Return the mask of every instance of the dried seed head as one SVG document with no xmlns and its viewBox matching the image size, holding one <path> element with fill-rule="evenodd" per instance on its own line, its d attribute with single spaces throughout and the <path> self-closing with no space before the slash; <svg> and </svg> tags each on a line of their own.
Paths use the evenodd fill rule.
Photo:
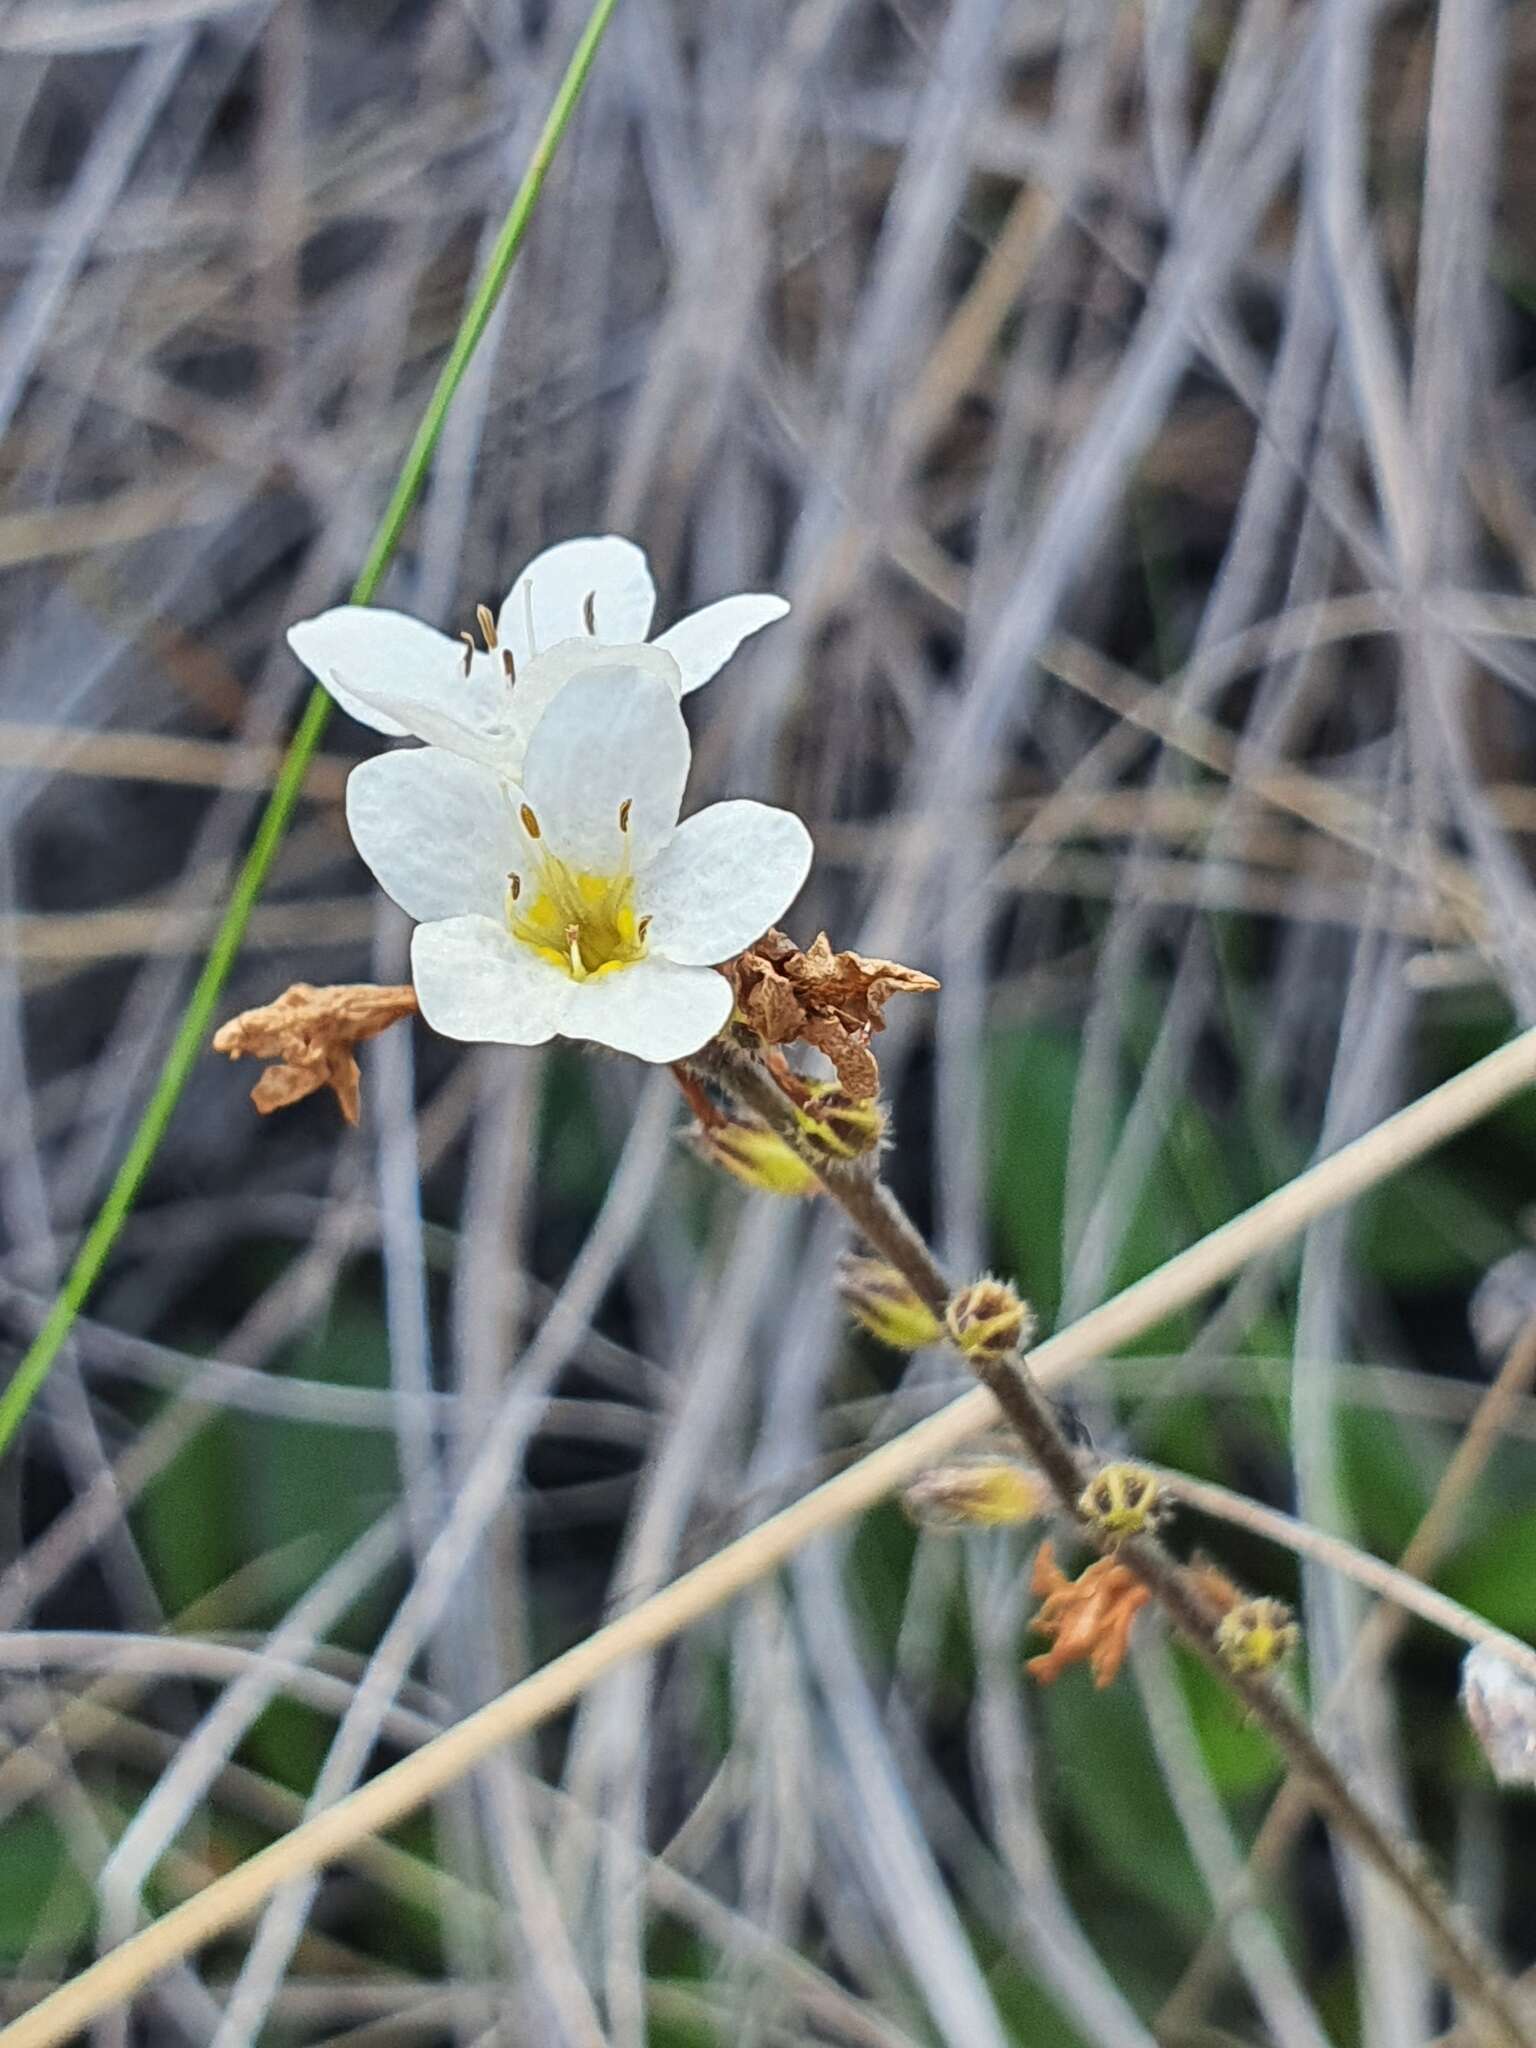
<svg viewBox="0 0 1536 2048">
<path fill-rule="evenodd" d="M 1087 1485 L 1078 1499 L 1078 1512 L 1103 1542 L 1112 1545 L 1149 1530 L 1171 1510 L 1155 1475 L 1146 1468 L 1126 1461 L 1105 1465 Z"/>
<path fill-rule="evenodd" d="M 836 1163 L 849 1162 L 877 1151 L 884 1141 L 889 1120 L 878 1099 L 861 1100 L 834 1084 L 807 1084 L 805 1101 L 794 1108 L 799 1140 L 812 1159 Z"/>
<path fill-rule="evenodd" d="M 987 1275 L 957 1292 L 948 1303 L 945 1316 L 946 1330 L 952 1342 L 965 1355 L 1001 1360 L 1014 1351 L 1027 1348 L 1035 1327 L 1035 1315 L 1011 1284 Z"/>
<path fill-rule="evenodd" d="M 842 1300 L 855 1321 L 882 1342 L 902 1352 L 913 1352 L 938 1342 L 943 1336 L 942 1321 L 895 1268 L 880 1260 L 847 1256 L 841 1264 L 838 1285 Z"/>
<path fill-rule="evenodd" d="M 712 1126 L 699 1126 L 688 1133 L 688 1143 L 700 1158 L 726 1171 L 745 1185 L 761 1192 L 793 1198 L 811 1197 L 820 1192 L 820 1183 L 811 1167 L 794 1148 L 767 1127 L 731 1119 Z"/>
<path fill-rule="evenodd" d="M 921 1527 L 949 1531 L 1019 1525 L 1040 1518 L 1049 1508 L 1049 1494 L 1037 1473 L 1017 1459 L 978 1454 L 948 1462 L 923 1474 L 902 1493 L 902 1504 L 909 1517 Z"/>
<path fill-rule="evenodd" d="M 1250 1673 L 1269 1671 L 1279 1665 L 1296 1649 L 1301 1636 L 1289 1606 L 1273 1598 L 1253 1598 L 1240 1601 L 1223 1614 L 1216 1633 L 1216 1645 L 1224 1662 L 1234 1671 Z"/>
<path fill-rule="evenodd" d="M 1462 1709 L 1495 1776 L 1501 1784 L 1536 1785 L 1536 1682 L 1519 1670 L 1492 1644 L 1482 1643 L 1470 1649 L 1462 1665 L 1461 1696 Z"/>
</svg>

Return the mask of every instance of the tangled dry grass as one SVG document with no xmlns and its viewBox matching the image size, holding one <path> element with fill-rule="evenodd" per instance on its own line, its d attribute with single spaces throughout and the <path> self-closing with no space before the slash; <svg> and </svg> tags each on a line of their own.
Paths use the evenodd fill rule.
<svg viewBox="0 0 1536 2048">
<path fill-rule="evenodd" d="M 1063 1323 L 1517 1023 L 1536 1023 L 1529 864 L 1533 576 L 1536 20 L 1489 0 L 1434 7 L 1341 1 L 625 0 L 488 344 L 467 380 L 387 598 L 454 626 L 547 540 L 611 527 L 647 545 L 669 617 L 733 588 L 782 588 L 795 609 L 695 705 L 699 784 L 789 802 L 813 825 L 819 869 L 792 932 L 931 968 L 943 992 L 890 1012 L 879 1063 L 897 1110 L 896 1175 L 956 1272 L 1004 1255 Z M 17 1875 L 0 1919 L 11 2014 L 157 1910 L 478 1706 L 837 1460 L 953 1394 L 956 1370 L 930 1355 L 900 1381 L 849 1345 L 835 1307 L 836 1218 L 707 1194 L 673 1140 L 673 1096 L 621 1066 L 433 1045 L 395 1030 L 368 1049 L 359 1134 L 322 1099 L 262 1126 L 223 1061 L 196 1076 L 136 1220 L 0 1491 L 0 1852 Z M 33 1330 L 139 1107 L 304 688 L 281 629 L 345 589 L 586 9 L 434 0 L 20 0 L 0 16 L 0 538 L 7 963 L 0 1301 L 12 1346 Z M 1222 1919 L 1268 1792 L 1154 1639 L 1105 1701 L 1043 1716 L 1020 1685 L 1029 1570 L 1019 1538 L 913 1539 L 873 1517 L 658 1653 L 604 1676 L 540 1741 L 484 1760 L 431 1813 L 97 2022 L 101 2040 L 1001 2044 L 1210 2038 L 1417 2045 L 1449 2020 L 1402 1913 L 1312 1834 L 1258 1908 Z M 1332 1536 L 1408 1537 L 1360 1487 L 1356 1409 L 1388 1420 L 1371 1483 L 1431 1489 L 1472 1401 L 1467 1279 L 1521 1242 L 1519 1130 L 1385 1216 L 1368 1256 L 1339 1219 L 1310 1225 L 1295 1268 L 1271 1257 L 1083 1402 L 1096 1438 L 1157 1442 L 1164 1410 L 1199 1407 L 1177 1450 Z M 1334 1706 L 1329 1739 L 1370 1801 L 1427 1835 L 1514 1966 L 1534 1963 L 1521 1811 L 1448 1769 L 1453 1676 L 1377 1669 Z M 406 931 L 350 855 L 338 797 L 365 735 L 335 721 L 228 1003 L 258 1005 L 291 981 L 402 980 Z M 1313 1699 L 1337 1693 L 1361 1597 L 1320 1558 L 1300 1579 Z M 1136 1741 L 1165 1804 L 1106 1816 L 1084 1781 Z M 1483 1505 L 1502 1513 L 1532 1477 L 1520 1396 L 1504 1412 Z"/>
</svg>

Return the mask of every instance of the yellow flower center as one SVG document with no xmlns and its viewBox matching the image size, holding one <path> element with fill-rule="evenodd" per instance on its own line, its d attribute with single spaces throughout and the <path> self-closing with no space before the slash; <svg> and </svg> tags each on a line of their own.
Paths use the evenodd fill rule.
<svg viewBox="0 0 1536 2048">
<path fill-rule="evenodd" d="M 617 874 L 603 875 L 576 870 L 541 846 L 535 854 L 531 887 L 516 873 L 508 877 L 507 920 L 511 933 L 575 980 L 582 981 L 620 970 L 646 956 L 649 919 L 636 917 L 634 887 L 626 846 L 623 864 Z M 525 832 L 534 843 L 541 837 L 536 818 L 526 804 L 521 811 Z M 620 830 L 627 835 L 630 806 L 627 800 L 620 810 Z"/>
</svg>

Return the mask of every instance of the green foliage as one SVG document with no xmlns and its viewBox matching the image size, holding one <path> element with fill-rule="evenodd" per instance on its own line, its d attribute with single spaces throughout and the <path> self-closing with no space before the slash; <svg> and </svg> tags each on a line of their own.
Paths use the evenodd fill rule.
<svg viewBox="0 0 1536 2048">
<path fill-rule="evenodd" d="M 0 1963 L 18 1963 L 33 1941 L 45 1932 L 50 1946 L 61 1953 L 75 1947 L 87 1936 L 95 1908 L 89 1885 L 75 1867 L 71 1852 L 51 1818 L 36 1810 L 25 1810 L 6 1819 L 4 1833 L 3 1879 L 0 1883 Z"/>
</svg>

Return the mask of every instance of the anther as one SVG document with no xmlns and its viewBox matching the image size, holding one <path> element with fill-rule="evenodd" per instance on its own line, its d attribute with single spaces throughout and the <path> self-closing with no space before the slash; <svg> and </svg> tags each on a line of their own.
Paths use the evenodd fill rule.
<svg viewBox="0 0 1536 2048">
<path fill-rule="evenodd" d="M 637 942 L 643 945 L 646 939 L 648 931 L 653 921 L 652 916 L 648 914 L 640 918 L 636 929 L 637 933 Z"/>
<path fill-rule="evenodd" d="M 509 683 L 516 683 L 515 663 L 511 646 L 504 646 L 501 650 L 501 660 L 504 673 Z"/>
<path fill-rule="evenodd" d="M 627 833 L 633 804 L 633 798 L 625 798 L 619 807 L 618 822 L 621 833 Z"/>
<path fill-rule="evenodd" d="M 520 807 L 520 819 L 524 829 L 530 838 L 537 840 L 541 837 L 541 829 L 532 808 L 525 802 Z"/>
<path fill-rule="evenodd" d="M 521 892 L 521 882 L 520 875 L 515 872 L 509 872 L 507 879 L 509 892 L 511 900 L 515 902 L 519 899 Z"/>
<path fill-rule="evenodd" d="M 465 642 L 465 650 L 463 664 L 463 674 L 466 679 L 470 676 L 473 657 L 477 651 L 473 637 L 467 630 L 461 632 L 459 637 Z"/>
<path fill-rule="evenodd" d="M 596 637 L 595 608 L 595 590 L 587 594 L 583 601 L 582 614 L 586 632 L 589 636 Z"/>
<path fill-rule="evenodd" d="M 497 648 L 496 620 L 488 607 L 482 603 L 476 606 L 476 614 L 487 653 Z"/>
</svg>

